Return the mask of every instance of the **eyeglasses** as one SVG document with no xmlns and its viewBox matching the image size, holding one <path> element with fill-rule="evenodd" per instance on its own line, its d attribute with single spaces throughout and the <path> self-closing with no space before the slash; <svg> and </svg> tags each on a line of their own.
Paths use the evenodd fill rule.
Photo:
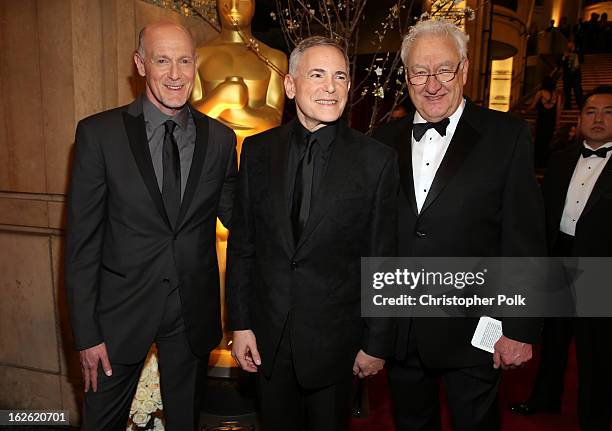
<svg viewBox="0 0 612 431">
<path fill-rule="evenodd" d="M 463 62 L 463 60 L 459 62 L 459 63 L 454 71 L 444 71 L 432 74 L 420 73 L 412 76 L 408 76 L 408 80 L 411 85 L 416 86 L 420 86 L 425 85 L 428 81 L 430 77 L 434 77 L 440 83 L 446 83 L 451 81 L 455 78 L 457 73 Z"/>
</svg>

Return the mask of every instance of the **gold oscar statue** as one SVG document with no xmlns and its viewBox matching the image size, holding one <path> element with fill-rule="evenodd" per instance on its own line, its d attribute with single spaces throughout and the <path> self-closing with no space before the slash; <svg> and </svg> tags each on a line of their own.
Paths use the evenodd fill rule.
<svg viewBox="0 0 612 431">
<path fill-rule="evenodd" d="M 244 138 L 280 125 L 281 121 L 285 97 L 283 83 L 284 75 L 287 71 L 287 59 L 285 54 L 266 45 L 253 37 L 251 31 L 251 22 L 255 8 L 255 0 L 217 0 L 217 7 L 221 23 L 221 31 L 218 37 L 197 48 L 197 73 L 191 100 L 195 108 L 209 116 L 219 120 L 234 130 L 237 136 L 239 149 Z"/>
<path fill-rule="evenodd" d="M 224 123 L 236 132 L 239 155 L 244 138 L 280 125 L 281 121 L 285 97 L 283 83 L 284 76 L 287 72 L 287 58 L 284 53 L 267 46 L 253 37 L 251 31 L 251 23 L 255 8 L 255 0 L 217 0 L 217 8 L 221 23 L 221 31 L 218 37 L 197 48 L 197 73 L 191 100 L 193 106 L 201 112 Z M 229 338 L 226 333 L 221 345 L 211 353 L 209 365 L 213 367 L 213 375 L 226 376 L 230 373 L 222 371 L 236 366 L 229 348 Z M 221 286 L 224 286 L 225 276 L 227 237 L 229 231 L 217 220 L 217 252 L 219 263 Z M 222 318 L 225 323 L 224 291 L 222 287 Z"/>
</svg>

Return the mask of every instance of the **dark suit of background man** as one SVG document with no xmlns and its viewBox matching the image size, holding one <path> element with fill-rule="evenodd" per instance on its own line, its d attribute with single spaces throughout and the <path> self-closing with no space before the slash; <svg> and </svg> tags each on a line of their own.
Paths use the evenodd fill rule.
<svg viewBox="0 0 612 431">
<path fill-rule="evenodd" d="M 467 36 L 451 23 L 432 20 L 417 23 L 403 40 L 402 53 L 409 93 L 416 110 L 405 118 L 388 124 L 374 136 L 398 149 L 401 185 L 398 222 L 399 256 L 543 256 L 545 252 L 544 220 L 540 193 L 533 174 L 530 142 L 527 124 L 506 114 L 481 108 L 463 97 L 463 88 L 467 79 L 468 62 L 466 52 Z M 496 343 L 494 355 L 473 347 L 471 341 L 478 319 L 407 319 L 399 319 L 396 362 L 389 370 L 389 379 L 394 403 L 396 423 L 398 431 L 439 430 L 438 378 L 443 379 L 454 430 L 499 430 L 496 397 L 500 376 L 498 369 L 517 366 L 530 359 L 532 352 L 531 344 L 537 339 L 540 323 L 505 319 L 503 323 L 504 336 Z"/>
<path fill-rule="evenodd" d="M 579 129 L 584 140 L 579 145 L 555 154 L 549 163 L 543 186 L 546 211 L 548 242 L 556 256 L 612 257 L 612 161 L 612 86 L 596 88 L 586 99 L 581 111 Z M 575 318 L 575 339 L 579 381 L 578 412 L 580 426 L 583 431 L 609 431 L 612 414 L 612 374 L 610 366 L 612 355 L 612 317 L 589 318 Z M 566 357 L 569 336 L 565 336 L 565 347 L 561 346 L 558 354 Z M 600 288 L 610 290 L 610 280 L 602 280 Z M 557 379 L 562 379 L 563 366 Z"/>
<path fill-rule="evenodd" d="M 244 370 L 256 373 L 265 431 L 286 430 L 336 431 L 344 429 L 349 410 L 352 372 L 362 377 L 375 374 L 382 368 L 385 356 L 393 352 L 393 335 L 388 320 L 365 320 L 360 317 L 360 256 L 390 256 L 396 252 L 395 222 L 399 181 L 395 154 L 391 149 L 349 128 L 339 119 L 346 104 L 350 83 L 347 56 L 333 40 L 314 36 L 301 42 L 291 54 L 284 88 L 288 97 L 296 100 L 297 120 L 247 139 L 243 147 L 233 220 L 228 249 L 228 313 L 230 326 L 234 331 L 233 354 Z"/>
<path fill-rule="evenodd" d="M 191 92 L 195 70 L 194 42 L 185 28 L 169 23 L 155 23 L 143 29 L 134 58 L 139 74 L 146 78 L 146 92 L 129 105 L 83 119 L 77 127 L 73 168 L 69 197 L 69 213 L 66 252 L 66 285 L 76 347 L 79 351 L 85 383 L 83 430 L 125 430 L 130 406 L 144 360 L 153 341 L 157 344 L 166 429 L 181 431 L 192 429 L 195 416 L 199 414 L 197 399 L 200 366 L 204 371 L 209 352 L 220 340 L 219 282 L 215 246 L 216 216 L 229 225 L 236 173 L 235 136 L 231 130 L 191 108 L 186 102 Z"/>
</svg>

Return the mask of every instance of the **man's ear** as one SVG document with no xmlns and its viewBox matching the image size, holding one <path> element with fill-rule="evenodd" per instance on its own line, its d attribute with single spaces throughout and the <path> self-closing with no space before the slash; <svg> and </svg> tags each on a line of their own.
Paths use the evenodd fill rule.
<svg viewBox="0 0 612 431">
<path fill-rule="evenodd" d="M 286 96 L 290 99 L 294 99 L 296 91 L 295 90 L 295 83 L 294 79 L 290 74 L 286 74 L 284 78 L 284 85 Z"/>
<path fill-rule="evenodd" d="M 146 75 L 144 60 L 137 51 L 136 53 L 135 51 L 133 58 L 137 69 L 139 74 L 141 77 L 145 77 Z"/>
<path fill-rule="evenodd" d="M 464 61 L 462 74 L 463 84 L 465 86 L 467 82 L 468 76 L 469 64 L 469 60 L 466 58 Z"/>
</svg>

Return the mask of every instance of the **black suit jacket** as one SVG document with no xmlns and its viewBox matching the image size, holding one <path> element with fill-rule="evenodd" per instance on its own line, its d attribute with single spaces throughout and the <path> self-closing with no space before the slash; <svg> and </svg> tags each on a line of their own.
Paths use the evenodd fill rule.
<svg viewBox="0 0 612 431">
<path fill-rule="evenodd" d="M 196 355 L 205 355 L 220 342 L 219 280 L 215 244 L 216 217 L 229 226 L 236 174 L 235 136 L 232 130 L 190 107 L 196 127 L 195 149 L 176 228 L 172 228 L 168 220 L 154 171 L 147 140 L 141 98 L 129 105 L 94 115 L 79 122 L 76 133 L 73 168 L 68 198 L 68 225 L 65 260 L 65 280 L 76 347 L 79 351 L 105 341 L 111 362 L 132 363 L 144 358 L 154 338 L 164 310 L 165 299 L 170 291 L 178 286 L 182 305 L 184 319 L 192 349 Z"/>
<path fill-rule="evenodd" d="M 242 151 L 238 186 L 234 208 L 234 218 L 228 246 L 227 298 L 229 325 L 232 330 L 253 329 L 262 359 L 261 371 L 269 376 L 272 372 L 276 350 L 286 323 L 290 333 L 294 364 L 299 383 L 307 387 L 322 387 L 333 383 L 350 371 L 357 352 L 361 349 L 374 356 L 385 357 L 393 350 L 393 333 L 390 319 L 361 319 L 360 314 L 360 256 L 392 256 L 396 251 L 395 222 L 399 184 L 396 156 L 391 149 L 340 123 L 325 176 L 301 238 L 294 244 L 290 218 L 289 185 L 294 179 L 287 176 L 289 147 L 294 122 L 285 125 L 246 139 Z"/>
<path fill-rule="evenodd" d="M 417 212 L 413 181 L 411 142 L 413 113 L 402 119 L 385 125 L 375 133 L 374 137 L 396 148 L 399 156 L 401 187 L 398 222 L 399 256 L 478 257 L 505 256 L 544 256 L 546 251 L 542 199 L 533 173 L 532 152 L 527 123 L 506 114 L 478 107 L 468 100 L 446 153 L 440 165 L 420 213 Z M 406 354 L 410 329 L 413 325 L 420 355 L 426 365 L 437 367 L 460 367 L 491 363 L 491 354 L 472 347 L 470 342 L 478 319 L 436 319 L 430 318 L 416 319 L 400 318 L 396 356 L 402 360 Z M 539 322 L 530 320 L 503 319 L 503 331 L 508 338 L 533 343 L 539 335 Z"/>
<path fill-rule="evenodd" d="M 590 195 L 576 226 L 573 248 L 573 256 L 612 256 L 612 231 L 609 227 L 612 219 L 612 164 L 609 158 Z M 547 233 L 547 239 L 550 250 L 556 241 L 562 216 L 569 184 L 580 155 L 581 144 L 556 153 L 551 156 L 544 180 L 543 189 L 546 211 Z"/>
</svg>

